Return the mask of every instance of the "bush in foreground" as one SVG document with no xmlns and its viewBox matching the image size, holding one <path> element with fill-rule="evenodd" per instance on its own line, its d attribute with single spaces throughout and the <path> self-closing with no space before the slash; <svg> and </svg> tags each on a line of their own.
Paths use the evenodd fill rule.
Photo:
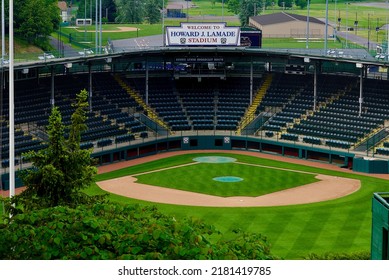
<svg viewBox="0 0 389 280">
<path fill-rule="evenodd" d="M 179 222 L 172 217 L 162 214 L 154 207 L 143 207 L 136 205 L 123 206 L 119 204 L 109 203 L 97 203 L 93 205 L 81 205 L 75 208 L 60 206 L 32 211 L 16 215 L 5 224 L 0 225 L 0 259 L 274 259 L 275 257 L 271 255 L 269 246 L 265 238 L 259 234 L 247 234 L 235 233 L 234 238 L 228 241 L 223 240 L 222 235 L 213 226 L 207 225 L 196 219 L 186 219 Z"/>
<path fill-rule="evenodd" d="M 304 258 L 306 260 L 370 260 L 371 258 L 370 252 L 364 252 L 344 253 L 332 253 L 328 252 L 328 253 L 321 254 L 317 254 L 313 253 Z"/>
</svg>

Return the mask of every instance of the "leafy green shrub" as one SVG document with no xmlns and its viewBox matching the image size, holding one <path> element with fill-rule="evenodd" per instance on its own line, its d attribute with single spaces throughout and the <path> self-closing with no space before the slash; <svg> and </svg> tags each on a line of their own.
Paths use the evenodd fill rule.
<svg viewBox="0 0 389 280">
<path fill-rule="evenodd" d="M 270 253 L 269 246 L 265 238 L 258 234 L 247 234 L 235 233 L 234 238 L 227 241 L 223 240 L 221 233 L 212 226 L 208 225 L 197 219 L 189 218 L 178 222 L 174 217 L 163 215 L 154 207 L 143 207 L 136 205 L 123 205 L 111 203 L 98 203 L 91 205 L 80 205 L 75 208 L 61 206 L 25 212 L 14 216 L 7 223 L 0 225 L 0 259 L 275 259 Z"/>
<path fill-rule="evenodd" d="M 313 253 L 304 258 L 306 260 L 369 260 L 371 259 L 370 252 L 364 252 L 344 253 L 332 253 L 328 252 L 321 255 Z"/>
</svg>

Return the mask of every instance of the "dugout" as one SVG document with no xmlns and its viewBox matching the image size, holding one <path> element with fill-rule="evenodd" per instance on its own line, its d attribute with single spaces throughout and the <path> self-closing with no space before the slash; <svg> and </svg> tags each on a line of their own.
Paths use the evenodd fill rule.
<svg viewBox="0 0 389 280">
<path fill-rule="evenodd" d="M 353 163 L 353 170 L 357 172 L 369 173 L 378 174 L 388 174 L 388 161 L 384 159 L 382 159 L 371 157 L 355 157 Z"/>
<path fill-rule="evenodd" d="M 389 258 L 389 202 L 389 193 L 375 193 L 373 197 L 372 204 L 372 227 L 371 250 L 371 260 L 388 260 Z"/>
</svg>

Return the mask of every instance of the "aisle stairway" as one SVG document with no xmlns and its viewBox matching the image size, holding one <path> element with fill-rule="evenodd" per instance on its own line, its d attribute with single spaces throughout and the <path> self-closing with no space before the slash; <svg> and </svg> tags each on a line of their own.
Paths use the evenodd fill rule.
<svg viewBox="0 0 389 280">
<path fill-rule="evenodd" d="M 273 75 L 268 73 L 262 85 L 259 89 L 252 103 L 248 108 L 246 112 L 238 126 L 238 128 L 236 132 L 237 135 L 240 135 L 242 130 L 253 120 L 256 118 L 255 113 L 261 102 L 271 84 Z"/>
<path fill-rule="evenodd" d="M 155 111 L 149 106 L 146 103 L 138 93 L 133 90 L 130 86 L 126 84 L 126 82 L 121 79 L 119 75 L 114 75 L 115 79 L 122 88 L 126 90 L 126 91 L 143 109 L 146 113 L 149 118 L 162 127 L 166 129 L 170 132 L 170 127 L 161 119 L 159 117 Z"/>
</svg>

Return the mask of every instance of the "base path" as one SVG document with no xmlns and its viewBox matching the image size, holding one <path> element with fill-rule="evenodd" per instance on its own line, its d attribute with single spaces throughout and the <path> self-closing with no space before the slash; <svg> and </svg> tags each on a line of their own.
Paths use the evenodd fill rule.
<svg viewBox="0 0 389 280">
<path fill-rule="evenodd" d="M 276 206 L 304 204 L 330 200 L 348 195 L 358 190 L 361 185 L 359 180 L 345 178 L 318 174 L 316 178 L 321 181 L 257 197 L 222 197 L 166 188 L 137 183 L 135 177 L 129 176 L 103 181 L 97 183 L 99 187 L 106 191 L 131 198 L 153 202 L 178 205 L 217 207 L 247 207 Z M 125 165 L 132 165 L 184 153 L 194 153 L 209 152 L 211 151 L 180 152 L 166 153 L 139 159 L 139 162 L 129 162 Z M 335 167 L 328 164 L 317 163 L 328 168 Z M 105 170 L 100 169 L 100 172 L 107 172 L 110 166 L 106 166 Z M 278 160 L 289 161 L 284 157 L 278 158 Z M 257 153 L 249 154 L 252 155 L 265 155 Z M 231 154 L 229 151 L 225 153 Z M 117 164 L 125 164 L 126 162 Z M 312 163 L 308 165 L 316 165 Z"/>
</svg>

